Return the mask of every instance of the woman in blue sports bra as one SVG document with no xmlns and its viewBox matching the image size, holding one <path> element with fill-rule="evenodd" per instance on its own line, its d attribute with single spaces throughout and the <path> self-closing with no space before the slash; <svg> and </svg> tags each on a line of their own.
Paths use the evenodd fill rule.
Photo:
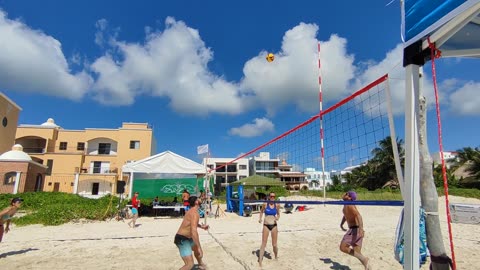
<svg viewBox="0 0 480 270">
<path fill-rule="evenodd" d="M 260 213 L 259 219 L 259 223 L 262 223 L 262 219 L 263 213 L 265 216 L 263 223 L 262 238 L 262 242 L 260 250 L 258 263 L 261 268 L 262 265 L 263 257 L 269 234 L 271 234 L 272 238 L 272 242 L 273 250 L 276 260 L 278 256 L 278 249 L 277 245 L 278 231 L 277 222 L 280 217 L 280 205 L 274 202 L 275 198 L 275 193 L 271 192 L 268 197 L 269 203 L 265 203 L 262 207 Z"/>
<path fill-rule="evenodd" d="M 0 243 L 2 240 L 4 232 L 5 234 L 9 232 L 10 228 L 9 228 L 11 220 L 11 219 L 15 214 L 23 201 L 23 199 L 16 197 L 11 200 L 10 206 L 4 209 L 0 212 Z"/>
</svg>

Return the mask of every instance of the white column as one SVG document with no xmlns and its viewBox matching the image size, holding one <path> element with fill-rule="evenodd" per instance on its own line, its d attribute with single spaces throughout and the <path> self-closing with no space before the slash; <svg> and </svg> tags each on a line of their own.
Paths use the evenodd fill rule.
<svg viewBox="0 0 480 270">
<path fill-rule="evenodd" d="M 74 185 L 73 190 L 73 194 L 78 194 L 78 190 L 79 178 L 79 173 L 77 173 L 75 174 Z"/>
<path fill-rule="evenodd" d="M 403 193 L 404 197 L 404 230 L 405 247 L 404 252 L 405 256 L 404 261 L 404 269 L 415 270 L 419 270 L 419 210 L 420 206 L 419 163 L 418 134 L 417 116 L 418 112 L 419 90 L 419 66 L 411 64 L 406 67 L 406 75 L 405 124 L 405 185 L 406 189 Z"/>
<path fill-rule="evenodd" d="M 129 198 L 132 198 L 133 190 L 134 174 L 134 172 L 130 172 L 129 191 Z"/>
<path fill-rule="evenodd" d="M 21 176 L 21 172 L 16 172 L 16 179 L 14 185 L 14 189 L 13 194 L 17 194 L 18 192 L 20 181 Z"/>
</svg>

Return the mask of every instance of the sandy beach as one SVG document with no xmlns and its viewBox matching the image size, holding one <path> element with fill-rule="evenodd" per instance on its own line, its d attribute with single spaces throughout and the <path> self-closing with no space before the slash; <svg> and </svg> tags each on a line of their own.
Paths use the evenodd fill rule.
<svg viewBox="0 0 480 270">
<path fill-rule="evenodd" d="M 0 269 L 179 269 L 183 264 L 173 240 L 182 219 L 166 217 L 141 217 L 138 222 L 139 226 L 135 229 L 129 228 L 126 222 L 118 221 L 69 223 L 61 226 L 49 227 L 38 225 L 19 227 L 13 226 L 11 232 L 5 235 L 0 247 Z M 270 239 L 267 246 L 263 269 L 364 269 L 359 261 L 353 257 L 340 253 L 338 246 L 344 232 L 339 228 L 342 206 L 334 205 L 311 205 L 308 211 L 282 214 L 279 224 L 279 259 L 275 260 L 271 258 L 272 249 Z M 199 230 L 205 261 L 210 269 L 259 269 L 257 262 L 257 252 L 260 246 L 262 226 L 258 222 L 258 214 L 248 217 L 241 217 L 234 213 L 226 213 L 225 217 L 208 219 L 210 231 Z M 401 265 L 394 259 L 393 246 L 400 207 L 370 206 L 358 206 L 359 210 L 363 216 L 366 234 L 363 251 L 364 255 L 368 256 L 374 269 L 402 269 Z M 480 262 L 476 247 L 479 243 L 480 225 L 452 223 L 458 269 L 474 269 Z M 444 241 L 449 255 L 448 238 L 444 198 L 440 197 L 439 202 L 440 216 Z M 455 197 L 451 196 L 450 202 L 480 204 L 480 200 Z M 304 197 L 289 197 L 290 200 L 307 199 Z M 428 265 L 424 265 L 421 269 L 428 269 Z"/>
</svg>

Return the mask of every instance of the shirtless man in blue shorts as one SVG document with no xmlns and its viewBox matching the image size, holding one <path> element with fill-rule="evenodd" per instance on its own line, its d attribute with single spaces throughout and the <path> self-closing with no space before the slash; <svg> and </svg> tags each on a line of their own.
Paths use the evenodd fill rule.
<svg viewBox="0 0 480 270">
<path fill-rule="evenodd" d="M 185 215 L 181 224 L 175 236 L 174 242 L 178 248 L 185 265 L 179 269 L 182 270 L 191 270 L 194 266 L 194 260 L 192 256 L 192 250 L 199 264 L 198 269 L 206 269 L 206 266 L 202 260 L 203 256 L 203 251 L 200 244 L 198 232 L 197 227 L 207 230 L 210 226 L 198 223 L 200 218 L 198 211 L 201 203 L 199 199 L 195 196 L 190 196 L 188 201 L 189 201 L 190 208 Z"/>
</svg>

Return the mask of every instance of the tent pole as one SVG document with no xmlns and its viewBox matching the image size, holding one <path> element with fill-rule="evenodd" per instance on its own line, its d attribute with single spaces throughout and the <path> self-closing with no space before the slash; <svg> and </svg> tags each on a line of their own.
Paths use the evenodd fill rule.
<svg viewBox="0 0 480 270">
<path fill-rule="evenodd" d="M 133 170 L 131 173 L 130 171 L 130 178 L 129 193 L 129 198 L 132 198 L 133 188 L 134 174 Z"/>
<path fill-rule="evenodd" d="M 420 217 L 419 213 L 420 207 L 419 163 L 418 130 L 417 121 L 419 93 L 419 77 L 420 73 L 418 65 L 412 64 L 406 66 L 406 76 L 405 124 L 405 185 L 406 189 L 403 193 L 405 206 L 404 216 L 405 232 L 404 269 L 411 270 L 419 270 L 419 225 Z"/>
</svg>

